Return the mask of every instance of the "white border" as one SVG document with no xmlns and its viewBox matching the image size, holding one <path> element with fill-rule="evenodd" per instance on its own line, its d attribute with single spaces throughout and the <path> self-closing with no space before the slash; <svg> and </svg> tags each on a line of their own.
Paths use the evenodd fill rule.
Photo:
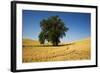
<svg viewBox="0 0 100 73">
<path fill-rule="evenodd" d="M 47 6 L 43 5 L 35 5 L 21 4 L 17 4 L 17 13 L 16 11 L 17 15 L 17 25 L 16 23 L 17 28 L 16 35 L 17 35 L 17 39 L 16 43 L 17 43 L 16 53 L 17 57 L 16 58 L 17 62 L 16 66 L 17 64 L 17 70 L 26 69 L 32 69 L 45 68 L 60 67 L 65 67 L 80 66 L 91 65 L 95 65 L 95 56 L 96 50 L 95 51 L 96 44 L 95 46 L 95 41 L 96 35 L 95 37 L 96 31 L 95 32 L 96 25 L 95 27 L 96 19 L 95 21 L 96 17 L 95 19 L 96 15 L 95 17 L 96 13 L 95 15 L 96 11 L 95 13 L 96 10 L 92 8 L 87 8 L 77 7 L 57 6 L 53 6 L 47 5 L 49 6 L 45 5 Z M 49 11 L 53 11 L 68 12 L 78 12 L 87 13 L 91 13 L 91 32 L 92 30 L 91 37 L 91 41 L 92 39 L 91 44 L 91 48 L 92 46 L 91 51 L 91 60 L 74 61 L 69 61 L 53 62 L 49 62 L 33 63 L 22 63 L 22 11 L 23 9 L 28 10 L 36 10 Z"/>
</svg>

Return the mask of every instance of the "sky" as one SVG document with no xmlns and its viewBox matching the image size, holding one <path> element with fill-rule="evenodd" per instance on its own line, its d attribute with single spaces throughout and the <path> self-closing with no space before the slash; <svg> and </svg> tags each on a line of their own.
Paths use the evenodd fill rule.
<svg viewBox="0 0 100 73">
<path fill-rule="evenodd" d="M 65 42 L 78 40 L 86 38 L 91 36 L 91 14 L 89 13 L 85 13 L 69 12 L 59 12 L 47 11 L 43 11 L 27 10 L 23 10 L 22 13 L 22 30 L 23 38 L 31 39 L 36 40 L 38 40 L 38 36 L 41 31 L 40 25 L 40 21 L 45 18 L 46 19 L 51 16 L 55 16 L 56 15 L 60 17 L 68 28 L 69 28 L 68 32 L 66 32 L 66 36 L 61 39 L 61 42 Z"/>
</svg>

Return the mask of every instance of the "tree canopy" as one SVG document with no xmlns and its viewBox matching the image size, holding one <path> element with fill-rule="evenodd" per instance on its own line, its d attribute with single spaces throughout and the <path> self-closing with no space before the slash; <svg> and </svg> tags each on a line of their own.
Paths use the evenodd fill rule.
<svg viewBox="0 0 100 73">
<path fill-rule="evenodd" d="M 42 19 L 40 22 L 41 31 L 39 35 L 39 40 L 41 44 L 44 44 L 46 40 L 49 42 L 51 42 L 53 46 L 57 46 L 60 42 L 60 38 L 64 38 L 62 37 L 66 36 L 66 32 L 67 32 L 69 28 L 66 26 L 65 25 L 65 24 L 61 18 L 58 17 L 60 16 L 55 15 L 57 16 L 51 16 L 46 19 Z"/>
</svg>

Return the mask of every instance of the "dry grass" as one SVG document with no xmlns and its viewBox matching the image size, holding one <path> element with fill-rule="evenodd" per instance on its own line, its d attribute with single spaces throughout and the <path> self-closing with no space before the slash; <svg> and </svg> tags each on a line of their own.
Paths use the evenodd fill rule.
<svg viewBox="0 0 100 73">
<path fill-rule="evenodd" d="M 23 40 L 23 46 L 22 55 L 23 61 L 24 63 L 31 62 L 39 62 L 54 61 L 59 61 L 74 60 L 81 60 L 90 59 L 90 47 L 91 49 L 90 44 L 90 38 L 88 38 L 78 41 L 73 42 L 64 44 L 61 45 L 61 43 L 59 46 L 55 47 L 51 45 L 45 44 L 47 45 L 43 45 L 39 44 L 39 42 L 37 41 L 26 39 Z"/>
</svg>

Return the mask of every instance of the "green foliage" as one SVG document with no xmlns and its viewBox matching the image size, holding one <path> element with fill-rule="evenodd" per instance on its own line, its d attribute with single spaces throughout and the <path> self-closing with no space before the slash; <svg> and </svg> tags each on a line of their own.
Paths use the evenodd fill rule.
<svg viewBox="0 0 100 73">
<path fill-rule="evenodd" d="M 60 38 L 62 38 L 67 35 L 64 33 L 68 31 L 68 28 L 67 28 L 62 20 L 62 19 L 59 18 L 59 16 L 52 16 L 46 19 L 43 19 L 40 23 L 41 30 L 42 30 L 39 35 L 39 40 L 41 44 L 44 44 L 46 39 L 47 41 L 52 43 L 54 45 L 52 46 L 57 46 L 60 42 Z"/>
<path fill-rule="evenodd" d="M 43 31 L 41 31 L 39 36 L 39 40 L 41 44 L 44 44 L 45 40 L 46 36 L 45 38 L 45 32 Z"/>
</svg>

